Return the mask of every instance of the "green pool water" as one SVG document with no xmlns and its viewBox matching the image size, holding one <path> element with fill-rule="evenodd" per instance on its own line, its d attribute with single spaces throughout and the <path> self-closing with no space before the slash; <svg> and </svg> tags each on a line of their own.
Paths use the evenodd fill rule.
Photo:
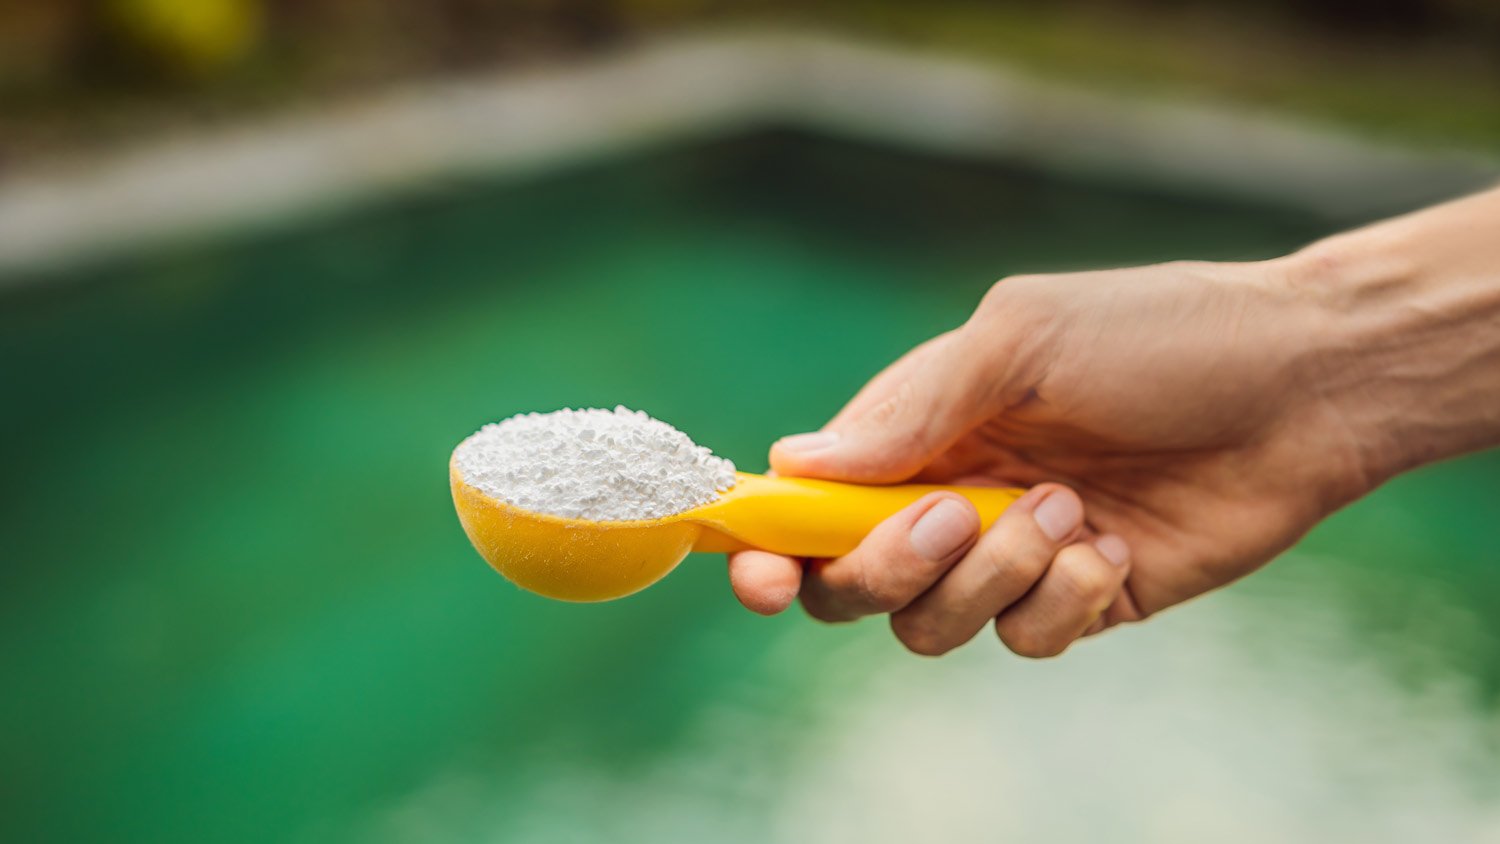
<svg viewBox="0 0 1500 844">
<path fill-rule="evenodd" d="M 15 841 L 911 840 L 1011 831 L 1053 840 L 1089 840 L 1104 823 L 1122 840 L 1228 840 L 1253 829 L 1283 840 L 1494 834 L 1499 831 L 1500 549 L 1500 456 L 1485 454 L 1419 471 L 1338 516 L 1277 565 L 1237 587 L 1044 664 L 1011 659 L 987 638 L 940 662 L 906 656 L 878 620 L 826 629 L 799 615 L 755 618 L 733 603 L 719 557 L 692 557 L 669 579 L 630 600 L 590 606 L 546 602 L 507 585 L 469 549 L 447 499 L 445 464 L 452 445 L 483 423 L 520 411 L 626 403 L 667 420 L 753 471 L 776 436 L 817 426 L 874 371 L 916 342 L 961 320 L 992 280 L 1008 274 L 1194 258 L 1267 258 L 1349 223 L 1118 184 L 1104 185 L 777 132 L 632 155 L 530 180 L 443 182 L 369 209 L 121 258 L 0 295 L 0 526 L 5 562 L 0 607 L 0 746 L 6 803 L 0 833 Z"/>
</svg>

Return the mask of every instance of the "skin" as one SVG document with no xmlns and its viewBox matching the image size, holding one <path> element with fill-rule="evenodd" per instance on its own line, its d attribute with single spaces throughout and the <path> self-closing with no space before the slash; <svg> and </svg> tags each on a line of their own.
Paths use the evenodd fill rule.
<svg viewBox="0 0 1500 844">
<path fill-rule="evenodd" d="M 900 641 L 915 653 L 939 656 L 991 626 L 1010 650 L 1027 657 L 1054 657 L 1082 637 L 1150 615 L 1251 573 L 1294 543 L 1323 518 L 1402 471 L 1500 442 L 1500 193 L 1499 189 L 1322 241 L 1283 259 L 1238 264 L 1185 262 L 1110 271 L 1013 277 L 995 284 L 966 323 L 913 349 L 870 381 L 820 432 L 785 438 L 770 450 L 776 473 L 864 483 L 926 482 L 1019 485 L 1032 489 L 981 536 L 973 507 L 957 495 L 931 495 L 879 525 L 852 554 L 836 560 L 796 560 L 753 550 L 730 557 L 730 579 L 738 599 L 756 613 L 778 613 L 798 599 L 817 620 L 840 622 L 884 613 Z"/>
</svg>

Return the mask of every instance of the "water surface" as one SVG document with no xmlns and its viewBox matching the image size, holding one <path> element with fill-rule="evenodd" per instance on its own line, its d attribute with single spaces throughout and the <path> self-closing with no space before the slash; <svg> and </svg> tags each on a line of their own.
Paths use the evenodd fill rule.
<svg viewBox="0 0 1500 844">
<path fill-rule="evenodd" d="M 1250 259 L 1278 254 L 1337 226 L 1293 211 L 1088 183 L 776 133 L 642 155 L 519 183 L 454 182 L 353 214 L 144 253 L 8 296 L 0 307 L 1 530 L 7 563 L 0 595 L 0 758 L 6 759 L 6 837 L 21 840 L 898 841 L 1030 835 L 1046 840 L 1499 840 L 1499 555 L 1491 527 L 1500 508 L 1500 459 L 1491 453 L 1405 477 L 1335 519 L 1284 560 L 1239 586 L 1045 664 L 1012 659 L 987 637 L 943 661 L 905 655 L 879 620 L 826 629 L 795 613 L 767 621 L 737 608 L 717 557 L 692 557 L 669 580 L 627 601 L 589 607 L 548 602 L 510 588 L 469 549 L 447 501 L 445 465 L 450 447 L 481 424 L 520 411 L 624 403 L 648 410 L 754 471 L 775 436 L 818 426 L 873 372 L 916 342 L 961 321 L 992 280 L 1007 274 L 1189 258 Z"/>
</svg>

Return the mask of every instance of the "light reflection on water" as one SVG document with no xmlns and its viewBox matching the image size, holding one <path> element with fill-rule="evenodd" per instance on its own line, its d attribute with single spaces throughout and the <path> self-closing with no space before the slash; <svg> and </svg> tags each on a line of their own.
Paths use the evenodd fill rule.
<svg viewBox="0 0 1500 844">
<path fill-rule="evenodd" d="M 1012 658 L 986 639 L 937 662 L 909 657 L 874 620 L 830 650 L 824 631 L 805 624 L 788 629 L 769 663 L 773 677 L 750 677 L 696 717 L 677 742 L 624 771 L 600 767 L 585 747 L 558 746 L 517 770 L 451 768 L 368 820 L 370 833 L 383 840 L 663 841 L 669 840 L 842 842 L 987 839 L 1065 841 L 1500 841 L 1500 717 L 1477 703 L 1471 682 L 1459 673 L 1431 672 L 1416 686 L 1393 675 L 1391 654 L 1360 636 L 1341 609 L 1336 564 L 1292 553 L 1248 587 L 1222 592 L 1150 622 L 1077 647 L 1061 660 L 1031 663 Z M 815 699 L 804 714 L 763 706 L 768 684 L 807 688 L 809 671 L 817 675 Z M 1465 611 L 1425 594 L 1411 597 L 1456 621 Z"/>
</svg>

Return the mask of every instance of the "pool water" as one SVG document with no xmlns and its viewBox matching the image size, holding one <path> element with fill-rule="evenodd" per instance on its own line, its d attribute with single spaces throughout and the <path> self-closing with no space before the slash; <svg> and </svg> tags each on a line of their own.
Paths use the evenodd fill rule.
<svg viewBox="0 0 1500 844">
<path fill-rule="evenodd" d="M 1414 473 L 1338 516 L 1276 565 L 1240 585 L 1042 664 L 1014 659 L 987 637 L 939 662 L 905 655 L 879 620 L 828 629 L 796 613 L 761 620 L 733 603 L 720 557 L 693 557 L 663 583 L 624 602 L 584 606 L 549 602 L 511 588 L 469 549 L 448 501 L 445 467 L 451 446 L 483 423 L 521 411 L 622 403 L 647 410 L 754 471 L 774 437 L 818 426 L 874 371 L 918 341 L 961 321 L 991 281 L 1003 275 L 1185 258 L 1249 259 L 1277 254 L 1348 223 L 1121 184 L 1103 185 L 776 131 L 619 158 L 529 180 L 441 182 L 373 208 L 127 256 L 0 297 L 0 527 L 6 563 L 0 597 L 0 737 L 7 840 L 126 841 L 407 840 L 921 840 L 1011 832 L 1056 841 L 1095 839 L 1103 828 L 1119 840 L 1500 840 L 1500 541 L 1500 454 L 1480 455 Z"/>
</svg>

